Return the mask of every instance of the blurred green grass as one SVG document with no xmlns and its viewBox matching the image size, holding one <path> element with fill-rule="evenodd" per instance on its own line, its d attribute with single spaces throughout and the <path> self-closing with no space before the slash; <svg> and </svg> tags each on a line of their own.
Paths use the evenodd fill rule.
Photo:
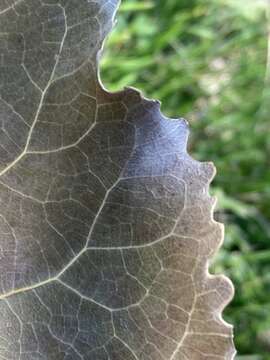
<svg viewBox="0 0 270 360">
<path fill-rule="evenodd" d="M 193 156 L 200 160 L 211 160 L 215 162 L 218 172 L 212 186 L 212 191 L 219 199 L 216 218 L 226 224 L 225 243 L 214 262 L 212 271 L 226 273 L 234 282 L 236 289 L 236 297 L 224 313 L 226 320 L 235 325 L 235 339 L 239 360 L 270 360 L 270 171 L 270 3 L 266 0 L 159 0 L 153 1 L 123 0 L 118 17 L 118 24 L 108 40 L 102 63 L 102 80 L 110 90 L 118 90 L 127 85 L 142 89 L 147 97 L 162 100 L 162 110 L 166 115 L 174 117 L 184 116 L 190 121 L 192 130 L 189 149 Z"/>
</svg>

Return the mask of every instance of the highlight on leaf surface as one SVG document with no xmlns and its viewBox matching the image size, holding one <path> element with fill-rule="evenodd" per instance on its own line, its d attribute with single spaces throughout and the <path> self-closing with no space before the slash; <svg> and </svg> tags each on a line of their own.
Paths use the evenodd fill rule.
<svg viewBox="0 0 270 360">
<path fill-rule="evenodd" d="M 208 261 L 215 253 L 223 240 L 223 227 L 213 220 L 214 200 L 209 196 L 208 189 L 214 173 L 213 164 L 195 162 L 186 152 L 188 126 L 184 120 L 170 120 L 161 115 L 159 102 L 144 99 L 138 91 L 130 88 L 114 94 L 107 92 L 100 83 L 98 75 L 98 55 L 104 39 L 111 28 L 118 1 L 64 0 L 7 0 L 0 2 L 0 47 L 1 51 L 0 76 L 0 283 L 0 358 L 11 360 L 91 360 L 162 360 L 233 359 L 235 351 L 232 340 L 232 328 L 221 319 L 221 312 L 232 296 L 233 290 L 229 281 L 222 276 L 209 276 Z"/>
</svg>

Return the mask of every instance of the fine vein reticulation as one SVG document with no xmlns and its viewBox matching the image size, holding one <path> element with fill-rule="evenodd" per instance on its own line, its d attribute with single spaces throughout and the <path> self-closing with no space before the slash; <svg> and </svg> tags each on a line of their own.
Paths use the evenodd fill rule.
<svg viewBox="0 0 270 360">
<path fill-rule="evenodd" d="M 0 251 L 0 358 L 8 360 L 206 360 L 233 360 L 235 352 L 232 340 L 232 328 L 221 319 L 221 312 L 234 294 L 230 282 L 222 276 L 211 276 L 208 272 L 208 260 L 215 254 L 223 239 L 223 227 L 213 220 L 214 199 L 209 196 L 208 189 L 215 172 L 213 164 L 196 162 L 187 153 L 188 126 L 185 120 L 166 119 L 161 113 L 159 102 L 147 100 L 136 90 L 129 89 L 113 94 L 106 91 L 100 83 L 98 73 L 98 60 L 104 39 L 112 27 L 118 4 L 117 0 L 4 0 L 0 4 Z"/>
</svg>

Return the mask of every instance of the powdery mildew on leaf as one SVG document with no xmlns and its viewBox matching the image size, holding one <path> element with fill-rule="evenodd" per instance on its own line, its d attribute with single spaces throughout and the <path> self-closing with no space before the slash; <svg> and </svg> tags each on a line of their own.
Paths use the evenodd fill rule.
<svg viewBox="0 0 270 360">
<path fill-rule="evenodd" d="M 215 253 L 223 238 L 222 226 L 213 220 L 213 200 L 207 192 L 214 173 L 212 164 L 195 162 L 186 152 L 188 129 L 185 120 L 168 120 L 161 115 L 159 103 L 144 99 L 138 91 L 130 88 L 112 95 L 103 89 L 98 80 L 97 55 L 109 30 L 118 4 L 116 0 L 1 0 L 0 5 L 0 176 L 0 359 L 13 360 L 168 360 L 233 359 L 232 328 L 222 321 L 221 312 L 232 296 L 233 291 L 230 282 L 222 276 L 209 276 L 208 271 L 208 260 Z"/>
</svg>

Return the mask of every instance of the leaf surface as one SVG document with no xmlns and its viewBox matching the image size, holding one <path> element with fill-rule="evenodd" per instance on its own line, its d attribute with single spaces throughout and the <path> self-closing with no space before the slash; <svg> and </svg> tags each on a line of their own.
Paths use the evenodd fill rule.
<svg viewBox="0 0 270 360">
<path fill-rule="evenodd" d="M 138 91 L 130 88 L 115 94 L 108 93 L 100 83 L 98 75 L 98 57 L 104 39 L 111 28 L 118 1 L 66 0 L 5 0 L 0 3 L 0 121 L 0 316 L 0 359 L 17 360 L 143 360 L 232 359 L 235 351 L 232 342 L 232 330 L 221 318 L 221 312 L 232 296 L 233 291 L 230 282 L 222 276 L 209 276 L 207 263 L 222 242 L 224 229 L 213 220 L 214 200 L 208 195 L 208 188 L 214 174 L 213 164 L 195 162 L 186 152 L 188 126 L 184 120 L 170 120 L 161 115 L 159 102 L 144 99 Z"/>
</svg>

